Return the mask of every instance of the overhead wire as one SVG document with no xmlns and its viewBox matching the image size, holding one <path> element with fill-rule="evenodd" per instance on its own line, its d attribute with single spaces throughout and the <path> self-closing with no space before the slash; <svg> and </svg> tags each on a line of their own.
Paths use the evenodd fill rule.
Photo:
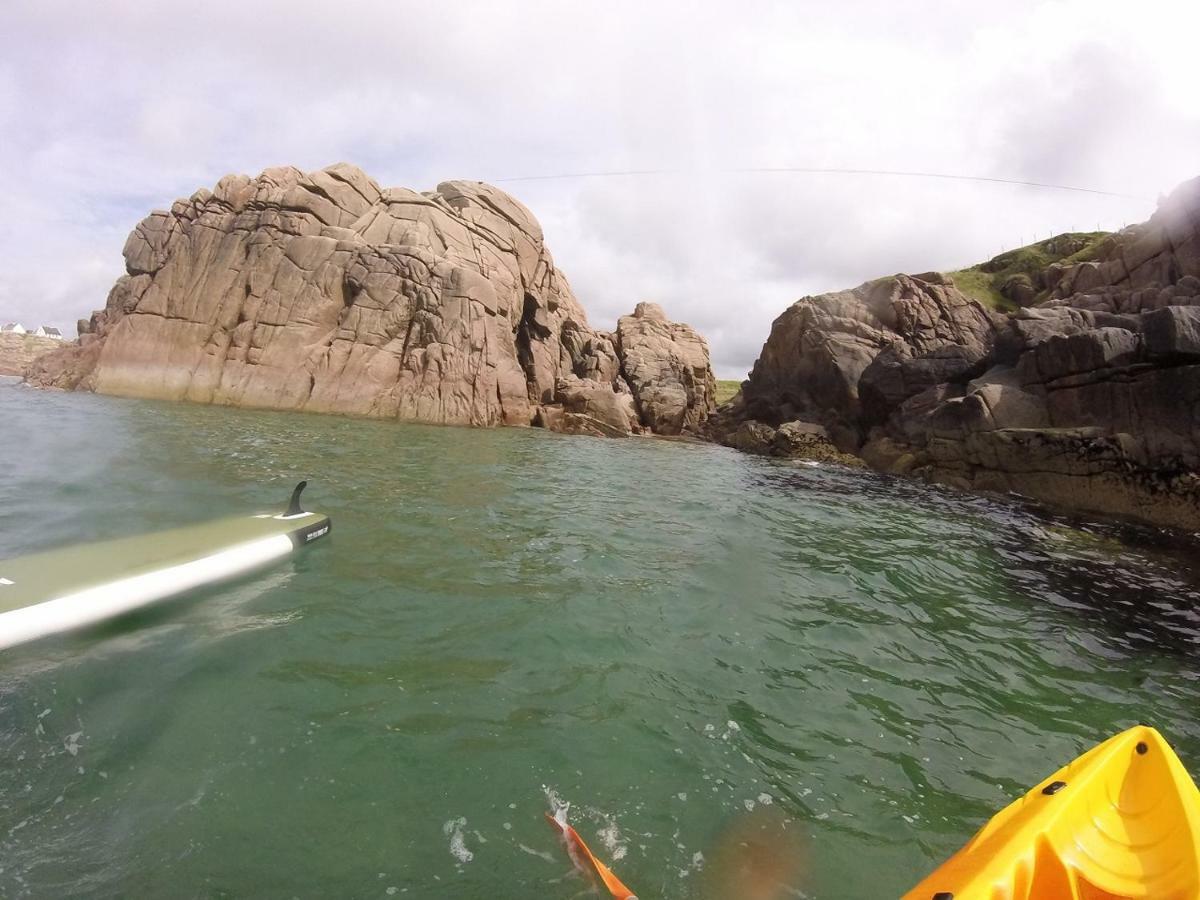
<svg viewBox="0 0 1200 900">
<path fill-rule="evenodd" d="M 823 174 L 918 178 L 1003 184 L 1072 192 L 1144 201 L 1150 199 L 1136 195 L 1100 189 L 1020 179 L 950 173 L 858 168 L 787 166 L 773 167 L 745 167 L 715 170 L 721 174 Z M 640 169 L 509 176 L 490 180 L 495 183 L 627 177 L 640 177 L 685 174 L 685 170 L 663 169 Z"/>
</svg>

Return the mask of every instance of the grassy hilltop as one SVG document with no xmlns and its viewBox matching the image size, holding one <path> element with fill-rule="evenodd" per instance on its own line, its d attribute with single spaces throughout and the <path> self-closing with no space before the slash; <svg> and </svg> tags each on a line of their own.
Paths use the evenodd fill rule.
<svg viewBox="0 0 1200 900">
<path fill-rule="evenodd" d="M 1055 262 L 1066 266 L 1094 259 L 1110 232 L 1063 233 L 1063 234 L 1003 253 L 983 263 L 948 273 L 959 290 L 990 308 L 1000 311 L 1010 311 L 1024 305 L 1041 300 L 1048 291 L 1042 274 Z"/>
</svg>

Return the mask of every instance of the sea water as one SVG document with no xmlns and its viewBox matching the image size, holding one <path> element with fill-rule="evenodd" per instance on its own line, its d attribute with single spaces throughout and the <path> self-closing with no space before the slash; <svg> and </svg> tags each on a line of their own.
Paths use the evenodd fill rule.
<svg viewBox="0 0 1200 900">
<path fill-rule="evenodd" d="M 779 855 L 787 896 L 831 899 L 895 897 L 957 848 L 994 812 L 1085 748 L 1138 721 L 1159 726 L 1193 770 L 1199 765 L 1200 577 L 1192 542 L 1154 530 L 1063 518 L 1010 499 L 987 499 L 859 471 L 766 460 L 703 444 L 566 437 L 529 429 L 475 430 L 137 401 L 0 386 L 0 557 L 283 506 L 295 482 L 309 478 L 306 506 L 332 515 L 333 535 L 273 568 L 80 634 L 51 638 L 0 654 L 0 897 L 574 897 L 587 889 L 542 813 L 565 807 L 584 841 L 642 898 L 710 897 L 748 832 Z"/>
</svg>

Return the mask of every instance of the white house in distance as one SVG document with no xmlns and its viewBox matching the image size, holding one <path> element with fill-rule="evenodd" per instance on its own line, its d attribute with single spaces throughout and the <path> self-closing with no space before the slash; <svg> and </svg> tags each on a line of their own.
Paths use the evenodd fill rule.
<svg viewBox="0 0 1200 900">
<path fill-rule="evenodd" d="M 10 322 L 0 325 L 0 334 L 26 335 L 31 334 L 34 336 L 48 338 L 61 341 L 65 339 L 60 329 L 53 326 L 43 325 L 31 332 L 19 323 Z"/>
</svg>

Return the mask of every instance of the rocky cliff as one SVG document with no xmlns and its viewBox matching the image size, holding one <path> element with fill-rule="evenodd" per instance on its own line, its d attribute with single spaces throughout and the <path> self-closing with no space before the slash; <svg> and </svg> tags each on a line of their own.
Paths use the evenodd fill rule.
<svg viewBox="0 0 1200 900">
<path fill-rule="evenodd" d="M 565 431 L 618 435 L 648 430 L 671 435 L 696 426 L 714 406 L 715 387 L 704 340 L 688 326 L 670 322 L 656 306 L 644 303 L 611 334 L 594 330 L 545 245 L 541 228 L 529 210 L 499 189 L 477 182 L 451 181 L 425 194 L 402 188 L 383 189 L 353 165 L 340 164 L 307 174 L 293 168 L 268 169 L 256 178 L 233 174 L 142 220 L 124 246 L 126 272 L 111 290 L 105 307 L 80 324 L 80 343 L 38 360 L 29 373 L 30 382 L 46 386 L 205 403 L 353 414 L 437 423 L 483 426 L 539 424 Z"/>
<path fill-rule="evenodd" d="M 1003 296 L 1024 308 L 998 313 L 962 291 L 953 278 L 936 273 L 886 278 L 849 291 L 801 299 L 777 320 L 742 394 L 711 418 L 707 430 L 714 438 L 761 452 L 779 452 L 778 426 L 796 419 L 821 427 L 839 450 L 856 454 L 876 468 L 974 489 L 1016 492 L 1066 508 L 1133 517 L 1168 526 L 1200 530 L 1200 178 L 1176 188 L 1149 221 L 1108 237 L 1093 235 L 1082 245 L 1065 241 L 1071 253 L 1038 269 L 1005 277 Z M 999 259 L 975 271 L 1003 271 L 1012 260 Z"/>
</svg>

